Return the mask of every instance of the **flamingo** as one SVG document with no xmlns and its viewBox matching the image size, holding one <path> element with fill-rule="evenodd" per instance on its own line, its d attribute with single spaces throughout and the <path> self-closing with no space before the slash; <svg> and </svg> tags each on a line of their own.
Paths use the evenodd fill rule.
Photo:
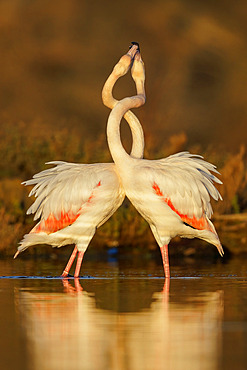
<svg viewBox="0 0 247 370">
<path fill-rule="evenodd" d="M 41 219 L 29 233 L 24 236 L 14 257 L 32 245 L 43 244 L 48 244 L 54 247 L 59 247 L 70 244 L 76 244 L 61 277 L 67 277 L 78 252 L 78 255 L 74 276 L 78 278 L 84 254 L 97 228 L 107 221 L 123 202 L 125 195 L 114 163 L 78 164 L 59 161 L 47 162 L 55 166 L 34 175 L 32 179 L 24 182 L 25 185 L 35 185 L 29 195 L 35 195 L 36 200 L 27 211 L 27 214 L 35 214 L 34 220 Z M 135 77 L 135 66 L 139 61 L 133 61 L 133 57 L 138 50 L 138 43 L 132 43 L 128 53 L 121 57 L 104 85 L 102 96 L 104 104 L 110 108 L 117 104 L 117 100 L 112 97 L 112 89 L 118 78 L 125 75 L 133 62 L 132 71 L 132 77 Z M 143 131 L 138 119 L 133 113 L 126 111 L 125 117 L 132 131 L 133 141 L 131 155 L 135 158 L 142 158 L 144 149 Z M 138 90 L 138 75 L 135 79 Z"/>
<path fill-rule="evenodd" d="M 210 202 L 210 196 L 216 200 L 223 199 L 213 183 L 223 183 L 212 173 L 219 173 L 215 166 L 205 161 L 202 156 L 185 152 L 181 152 L 159 160 L 151 160 L 140 158 L 134 158 L 127 153 L 122 145 L 120 135 L 120 126 L 121 120 L 127 110 L 142 106 L 145 102 L 144 83 L 145 78 L 144 67 L 140 69 L 142 57 L 138 51 L 133 59 L 141 61 L 135 65 L 138 69 L 138 73 L 133 77 L 137 85 L 137 95 L 133 97 L 127 97 L 118 102 L 109 115 L 107 127 L 107 138 L 110 151 L 122 183 L 126 196 L 149 224 L 153 234 L 160 248 L 162 257 L 165 277 L 170 279 L 170 272 L 168 250 L 168 245 L 171 239 L 176 236 L 191 238 L 199 238 L 216 246 L 222 257 L 224 252 L 213 224 L 210 220 L 213 211 Z"/>
</svg>

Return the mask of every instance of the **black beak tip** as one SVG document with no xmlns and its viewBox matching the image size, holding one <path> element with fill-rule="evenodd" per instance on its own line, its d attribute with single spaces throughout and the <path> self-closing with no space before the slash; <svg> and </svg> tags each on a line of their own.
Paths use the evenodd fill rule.
<svg viewBox="0 0 247 370">
<path fill-rule="evenodd" d="M 129 48 L 130 48 L 134 45 L 138 46 L 137 47 L 137 49 L 140 53 L 140 50 L 139 43 L 134 41 L 132 42 L 131 43 L 131 44 Z"/>
</svg>

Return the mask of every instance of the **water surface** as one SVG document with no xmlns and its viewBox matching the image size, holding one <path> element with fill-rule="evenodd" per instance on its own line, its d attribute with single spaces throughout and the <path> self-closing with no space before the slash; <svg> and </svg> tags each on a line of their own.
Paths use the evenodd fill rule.
<svg viewBox="0 0 247 370">
<path fill-rule="evenodd" d="M 144 261 L 135 265 L 134 261 L 98 262 L 85 261 L 82 271 L 83 275 L 80 279 L 61 279 L 59 275 L 63 269 L 64 262 L 27 261 L 20 259 L 13 261 L 0 261 L 0 295 L 1 299 L 0 310 L 0 368 L 11 370 L 96 369 L 128 369 L 132 370 L 159 369 L 203 369 L 247 369 L 247 261 L 243 259 L 236 259 L 226 263 L 199 263 L 189 264 L 181 262 L 180 266 L 172 265 L 170 284 L 164 280 L 161 263 Z"/>
</svg>

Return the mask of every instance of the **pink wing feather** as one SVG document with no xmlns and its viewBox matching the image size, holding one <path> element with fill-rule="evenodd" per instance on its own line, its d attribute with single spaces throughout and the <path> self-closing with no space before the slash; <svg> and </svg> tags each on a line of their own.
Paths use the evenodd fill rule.
<svg viewBox="0 0 247 370">
<path fill-rule="evenodd" d="M 222 199 L 218 191 L 214 186 L 214 182 L 221 183 L 221 181 L 210 172 L 218 173 L 213 165 L 203 160 L 201 156 L 193 155 L 187 152 L 181 152 L 163 159 L 154 161 L 150 161 L 150 167 L 148 166 L 149 161 L 145 162 L 145 167 L 149 169 L 149 176 L 153 190 L 175 213 L 179 215 L 181 220 L 198 229 L 207 229 L 211 230 L 211 226 L 207 220 L 212 214 L 212 208 L 210 202 L 210 196 L 216 200 Z"/>
<path fill-rule="evenodd" d="M 74 223 L 87 206 L 92 202 L 94 196 L 95 190 L 101 186 L 102 178 L 111 178 L 114 172 L 113 186 L 116 175 L 112 164 L 94 164 L 88 165 L 63 162 L 49 162 L 49 164 L 55 164 L 56 166 L 34 175 L 33 179 L 24 182 L 25 185 L 35 185 L 29 196 L 35 195 L 36 199 L 27 212 L 27 214 L 35 214 L 34 220 L 40 218 L 40 222 L 30 231 L 34 233 L 44 232 L 48 234 L 64 228 Z"/>
</svg>

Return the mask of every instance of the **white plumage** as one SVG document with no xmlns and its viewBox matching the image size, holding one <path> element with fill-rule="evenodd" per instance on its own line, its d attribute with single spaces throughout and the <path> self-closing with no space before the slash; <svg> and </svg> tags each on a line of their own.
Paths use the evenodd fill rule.
<svg viewBox="0 0 247 370">
<path fill-rule="evenodd" d="M 164 197 L 169 198 L 174 206 L 181 214 L 185 214 L 189 217 L 195 217 L 200 218 L 204 212 L 210 218 L 212 214 L 212 208 L 210 202 L 210 196 L 217 200 L 222 198 L 212 182 L 221 183 L 219 179 L 213 175 L 210 171 L 218 173 L 213 165 L 203 160 L 201 156 L 191 154 L 188 152 L 181 152 L 163 159 L 157 160 L 140 160 L 132 161 L 135 173 L 135 177 L 141 187 L 145 180 L 149 179 L 151 187 L 154 182 L 157 183 Z"/>
<path fill-rule="evenodd" d="M 27 212 L 27 214 L 35 214 L 34 219 L 41 219 L 27 236 L 26 234 L 18 249 L 20 253 L 31 245 L 44 243 L 59 247 L 68 244 L 76 244 L 78 251 L 84 252 L 88 245 L 88 239 L 85 235 L 93 236 L 96 228 L 102 225 L 115 211 L 122 204 L 124 197 L 124 193 L 115 170 L 115 165 L 110 163 L 86 164 L 78 164 L 62 162 L 50 162 L 57 166 L 43 171 L 35 175 L 33 179 L 26 181 L 24 185 L 35 185 L 29 195 L 36 195 L 36 199 Z"/>
<path fill-rule="evenodd" d="M 27 211 L 27 214 L 35 214 L 34 219 L 35 221 L 41 217 L 46 220 L 51 213 L 58 219 L 60 218 L 61 212 L 68 213 L 70 210 L 73 214 L 77 214 L 85 206 L 99 182 L 104 180 L 110 183 L 113 182 L 113 189 L 119 182 L 115 170 L 115 165 L 110 163 L 84 164 L 69 163 L 60 161 L 54 161 L 46 163 L 48 164 L 55 165 L 55 167 L 45 170 L 33 176 L 33 179 L 23 182 L 24 185 L 35 185 L 28 196 L 35 195 L 36 200 Z"/>
<path fill-rule="evenodd" d="M 128 174 L 120 172 L 124 189 L 128 198 L 147 221 L 155 227 L 161 241 L 161 246 L 168 243 L 172 237 L 178 235 L 184 237 L 193 237 L 197 236 L 208 241 L 209 237 L 207 232 L 211 229 L 210 233 L 215 244 L 219 245 L 220 243 L 214 232 L 214 228 L 209 220 L 212 214 L 212 208 L 210 202 L 210 196 L 217 200 L 222 198 L 213 184 L 213 181 L 221 184 L 220 180 L 210 173 L 209 170 L 216 172 L 215 168 L 207 162 L 198 157 L 187 152 L 182 152 L 161 160 L 131 159 L 131 164 L 128 169 Z"/>
</svg>

